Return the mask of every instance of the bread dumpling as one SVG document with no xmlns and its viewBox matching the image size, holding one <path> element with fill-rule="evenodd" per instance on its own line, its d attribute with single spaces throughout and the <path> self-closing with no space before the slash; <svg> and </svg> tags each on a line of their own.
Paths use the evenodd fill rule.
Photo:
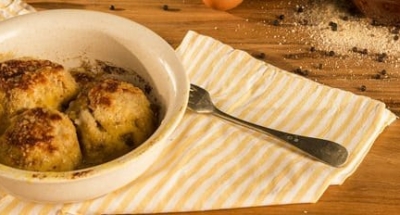
<svg viewBox="0 0 400 215">
<path fill-rule="evenodd" d="M 41 107 L 60 110 L 60 108 L 76 95 L 78 87 L 72 75 L 59 64 L 47 60 L 25 59 L 14 59 L 6 61 L 0 63 L 0 98 L 2 106 L 0 109 L 0 118 L 3 122 L 3 127 L 7 127 L 4 124 L 15 114 L 29 108 Z"/>
<path fill-rule="evenodd" d="M 75 128 L 71 120 L 66 115 L 59 111 L 43 108 L 34 108 L 32 109 L 27 109 L 11 118 L 10 125 L 0 139 L 0 163 L 16 168 L 34 171 L 65 171 L 74 170 L 81 162 L 82 156 Z"/>
<path fill-rule="evenodd" d="M 71 102 L 69 108 L 65 111 L 75 124 L 86 161 L 93 165 L 105 162 L 122 155 L 128 152 L 142 143 L 153 133 L 156 127 L 156 118 L 151 106 L 150 102 L 142 90 L 134 86 L 130 83 L 110 78 L 97 81 L 87 86 L 78 94 L 77 99 Z"/>
</svg>

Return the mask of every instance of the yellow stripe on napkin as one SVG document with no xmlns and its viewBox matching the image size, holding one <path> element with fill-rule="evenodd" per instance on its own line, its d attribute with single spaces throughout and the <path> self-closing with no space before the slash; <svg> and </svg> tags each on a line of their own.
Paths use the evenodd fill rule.
<svg viewBox="0 0 400 215">
<path fill-rule="evenodd" d="M 34 210 L 36 214 L 44 214 L 50 211 L 61 211 L 73 214 L 122 213 L 140 213 L 205 210 L 283 204 L 316 202 L 329 185 L 340 184 L 354 172 L 367 153 L 380 132 L 395 119 L 395 115 L 388 111 L 382 102 L 316 83 L 255 59 L 245 52 L 237 50 L 214 39 L 191 31 L 186 36 L 180 46 L 176 51 L 189 75 L 192 82 L 209 90 L 217 106 L 223 111 L 246 120 L 265 126 L 294 133 L 328 139 L 340 143 L 348 149 L 350 154 L 348 162 L 341 168 L 334 168 L 316 161 L 298 151 L 287 144 L 270 136 L 258 133 L 232 124 L 210 115 L 198 114 L 188 111 L 178 128 L 170 138 L 169 145 L 160 158 L 147 172 L 127 186 L 115 192 L 98 199 L 81 203 L 64 205 L 31 205 L 6 196 L 1 199 L 0 213 Z"/>
</svg>

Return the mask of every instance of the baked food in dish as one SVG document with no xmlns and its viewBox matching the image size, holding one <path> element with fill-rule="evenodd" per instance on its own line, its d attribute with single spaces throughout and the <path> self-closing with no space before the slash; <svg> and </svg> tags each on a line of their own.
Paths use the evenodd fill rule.
<svg viewBox="0 0 400 215">
<path fill-rule="evenodd" d="M 151 107 L 151 103 L 141 89 L 138 88 L 127 82 L 113 78 L 105 78 L 97 80 L 86 85 L 78 95 L 76 100 L 72 101 L 66 112 L 75 124 L 86 161 L 91 163 L 91 165 L 102 163 L 122 155 L 138 146 L 148 138 L 154 131 L 156 127 L 156 117 Z"/>
<path fill-rule="evenodd" d="M 0 63 L 0 98 L 1 102 L 0 113 L 0 118 L 2 121 L 2 129 L 0 126 L 0 135 L 7 125 L 9 118 L 26 109 L 38 107 L 42 107 L 60 110 L 64 104 L 68 103 L 69 100 L 74 97 L 77 92 L 77 85 L 72 75 L 59 64 L 47 60 L 27 59 L 15 59 L 6 61 Z"/>
<path fill-rule="evenodd" d="M 82 156 L 75 128 L 70 119 L 64 114 L 56 110 L 44 108 L 34 108 L 25 110 L 11 118 L 10 125 L 3 134 L 0 139 L 0 163 L 16 168 L 35 171 L 66 171 L 75 169 L 81 162 Z"/>
<path fill-rule="evenodd" d="M 129 82 L 124 81 L 128 74 L 126 70 L 99 61 L 93 68 L 89 65 L 67 70 L 61 65 L 47 60 L 41 60 L 26 58 L 0 61 L 0 163 L 17 168 L 36 171 L 66 171 L 96 165 L 109 161 L 126 153 L 140 145 L 155 131 L 157 124 L 157 106 L 152 104 L 143 91 Z"/>
</svg>

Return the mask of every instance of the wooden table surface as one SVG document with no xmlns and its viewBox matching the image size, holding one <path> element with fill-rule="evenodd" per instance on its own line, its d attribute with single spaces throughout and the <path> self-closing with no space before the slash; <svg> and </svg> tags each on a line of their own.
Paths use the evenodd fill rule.
<svg viewBox="0 0 400 215">
<path fill-rule="evenodd" d="M 238 49 L 244 50 L 266 62 L 282 68 L 290 72 L 296 72 L 320 83 L 370 97 L 384 102 L 396 115 L 400 116 L 400 49 L 394 50 L 400 46 L 398 28 L 368 24 L 363 45 L 353 44 L 345 39 L 348 35 L 358 37 L 353 30 L 343 31 L 342 25 L 336 25 L 338 29 L 333 29 L 335 24 L 346 22 L 356 25 L 370 21 L 355 12 L 348 1 L 335 0 L 293 0 L 289 1 L 267 0 L 248 0 L 235 9 L 226 12 L 213 10 L 205 6 L 201 0 L 123 0 L 119 1 L 101 0 L 57 0 L 53 1 L 37 0 L 26 0 L 38 10 L 59 9 L 86 9 L 106 12 L 122 16 L 137 22 L 151 29 L 162 37 L 175 49 L 189 29 L 215 38 Z M 202 215 L 211 214 L 215 215 L 220 214 L 397 214 L 400 210 L 400 121 L 398 120 L 392 124 L 379 136 L 370 152 L 355 173 L 340 186 L 331 186 L 317 203 L 249 208 L 189 213 Z M 373 37 L 382 37 L 381 32 L 389 38 L 388 44 L 368 44 Z M 323 16 L 312 11 L 330 4 L 331 10 L 336 8 L 339 12 L 327 13 Z M 333 33 L 342 34 L 344 45 L 339 46 L 332 44 L 341 40 Z M 358 50 L 342 50 L 353 46 Z M 379 45 L 381 50 L 375 49 Z M 391 36 L 395 42 L 390 41 Z"/>
</svg>

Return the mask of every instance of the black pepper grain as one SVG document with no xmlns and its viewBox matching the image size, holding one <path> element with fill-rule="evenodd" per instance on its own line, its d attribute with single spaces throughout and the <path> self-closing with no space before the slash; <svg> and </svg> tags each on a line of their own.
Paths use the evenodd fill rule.
<svg viewBox="0 0 400 215">
<path fill-rule="evenodd" d="M 400 40 L 399 39 L 399 35 L 396 35 L 393 37 L 394 41 Z"/>
<path fill-rule="evenodd" d="M 377 61 L 380 62 L 384 62 L 386 60 L 387 56 L 387 54 L 386 53 L 382 53 L 378 55 Z"/>
<path fill-rule="evenodd" d="M 335 56 L 335 52 L 333 51 L 329 51 L 328 54 L 330 56 Z"/>
<path fill-rule="evenodd" d="M 361 85 L 360 87 L 360 91 L 364 92 L 365 90 L 366 92 L 367 88 L 365 85 Z"/>
<path fill-rule="evenodd" d="M 386 70 L 384 69 L 382 70 L 381 70 L 379 74 L 377 75 L 379 75 L 379 79 L 385 79 L 389 78 L 389 77 Z"/>
<path fill-rule="evenodd" d="M 301 5 L 297 7 L 297 12 L 300 13 L 304 12 L 304 6 Z"/>
<path fill-rule="evenodd" d="M 162 6 L 162 9 L 165 11 L 169 11 L 176 12 L 174 11 L 179 11 L 181 10 L 177 8 L 173 8 L 169 7 L 170 6 L 166 4 Z"/>
<path fill-rule="evenodd" d="M 381 79 L 382 77 L 382 75 L 380 74 L 376 74 L 372 77 L 375 79 Z"/>
<path fill-rule="evenodd" d="M 329 26 L 330 26 L 332 31 L 337 31 L 338 29 L 338 24 L 334 22 L 330 21 L 332 22 L 329 22 Z"/>
<path fill-rule="evenodd" d="M 296 68 L 294 71 L 294 73 L 295 73 L 302 76 L 306 76 L 310 73 L 309 72 L 308 70 L 304 70 L 300 68 Z"/>
<path fill-rule="evenodd" d="M 279 20 L 274 20 L 273 23 L 274 26 L 279 26 L 280 24 Z"/>
<path fill-rule="evenodd" d="M 353 47 L 352 50 L 354 52 L 362 54 L 368 54 L 368 50 L 366 49 L 361 49 L 363 50 L 356 48 L 358 47 Z"/>
<path fill-rule="evenodd" d="M 109 10 L 115 10 L 115 6 L 114 5 L 110 5 Z"/>
<path fill-rule="evenodd" d="M 363 49 L 361 52 L 361 54 L 368 54 L 368 50 L 367 49 Z"/>
<path fill-rule="evenodd" d="M 259 59 L 264 59 L 265 57 L 265 53 L 263 52 L 253 52 L 251 55 L 256 58 Z"/>
<path fill-rule="evenodd" d="M 315 47 L 311 47 L 310 50 L 311 52 L 315 52 L 316 50 L 316 48 Z"/>
<path fill-rule="evenodd" d="M 282 14 L 278 16 L 279 21 L 280 20 L 284 20 L 285 19 L 285 15 Z"/>
</svg>

